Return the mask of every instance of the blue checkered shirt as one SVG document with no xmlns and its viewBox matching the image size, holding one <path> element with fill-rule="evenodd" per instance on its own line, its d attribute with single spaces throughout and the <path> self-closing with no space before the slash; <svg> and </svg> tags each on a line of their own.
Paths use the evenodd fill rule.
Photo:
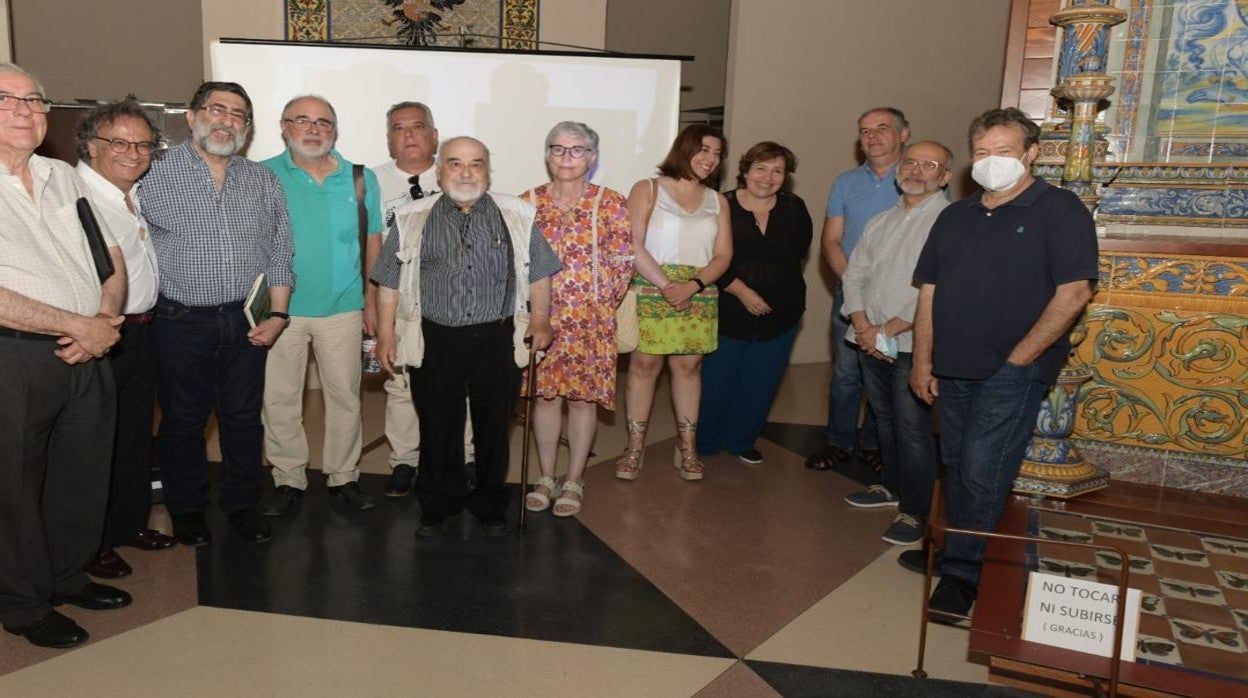
<svg viewBox="0 0 1248 698">
<path fill-rule="evenodd" d="M 277 178 L 270 169 L 239 156 L 232 156 L 220 191 L 203 158 L 186 142 L 154 157 L 149 173 L 141 180 L 138 194 L 155 248 L 160 276 L 160 294 L 187 306 L 212 306 L 244 300 L 258 274 L 264 272 L 270 286 L 293 286 L 291 230 L 283 191 Z"/>
</svg>

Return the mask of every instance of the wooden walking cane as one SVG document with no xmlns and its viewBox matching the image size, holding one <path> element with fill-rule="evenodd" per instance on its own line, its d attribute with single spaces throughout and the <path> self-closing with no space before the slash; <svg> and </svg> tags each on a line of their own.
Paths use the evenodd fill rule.
<svg viewBox="0 0 1248 698">
<path fill-rule="evenodd" d="M 529 340 L 529 351 L 528 370 L 526 379 L 523 448 L 521 466 L 521 485 L 520 490 L 521 498 L 518 523 L 518 527 L 523 534 L 525 528 L 525 521 L 527 509 L 525 505 L 528 483 L 530 444 L 532 429 L 532 413 L 535 394 L 535 380 L 536 352 L 530 336 Z"/>
</svg>

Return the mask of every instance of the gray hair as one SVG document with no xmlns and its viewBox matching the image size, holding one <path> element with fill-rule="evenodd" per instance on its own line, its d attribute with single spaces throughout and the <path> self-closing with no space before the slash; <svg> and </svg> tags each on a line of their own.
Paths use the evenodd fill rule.
<svg viewBox="0 0 1248 698">
<path fill-rule="evenodd" d="M 314 94 L 302 94 L 291 98 L 283 107 L 281 111 L 282 118 L 286 118 L 287 112 L 294 103 L 306 99 L 310 99 L 318 101 L 325 105 L 331 112 L 336 123 L 338 118 L 334 107 L 327 99 L 322 96 Z"/>
<path fill-rule="evenodd" d="M 547 149 L 560 134 L 568 134 L 583 139 L 592 151 L 597 152 L 599 145 L 599 134 L 585 123 L 570 121 L 563 121 L 556 124 L 549 132 L 545 140 L 545 145 Z"/>
<path fill-rule="evenodd" d="M 0 73 L 16 74 L 27 78 L 32 81 L 35 85 L 39 94 L 45 97 L 47 96 L 46 91 L 42 83 L 34 74 L 18 65 L 10 62 L 0 62 Z"/>
<path fill-rule="evenodd" d="M 401 101 L 389 107 L 386 113 L 386 119 L 388 124 L 390 118 L 395 112 L 406 109 L 420 109 L 425 113 L 428 123 L 431 128 L 435 128 L 434 116 L 430 108 L 424 103 L 417 101 Z"/>
<path fill-rule="evenodd" d="M 856 122 L 860 124 L 863 119 L 867 116 L 874 113 L 886 113 L 892 116 L 895 122 L 896 129 L 899 131 L 909 128 L 909 124 L 904 112 L 896 108 L 888 106 L 882 106 L 870 109 L 862 113 Z"/>
</svg>

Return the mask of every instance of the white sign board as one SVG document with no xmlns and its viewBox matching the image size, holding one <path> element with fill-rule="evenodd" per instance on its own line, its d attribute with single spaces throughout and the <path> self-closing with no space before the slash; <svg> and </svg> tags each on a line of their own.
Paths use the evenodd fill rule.
<svg viewBox="0 0 1248 698">
<path fill-rule="evenodd" d="M 1024 640 L 1107 657 L 1112 657 L 1117 609 L 1118 586 L 1032 571 L 1029 579 L 1022 636 Z M 1127 661 L 1134 661 L 1142 592 L 1137 589 L 1127 589 L 1121 658 Z"/>
</svg>

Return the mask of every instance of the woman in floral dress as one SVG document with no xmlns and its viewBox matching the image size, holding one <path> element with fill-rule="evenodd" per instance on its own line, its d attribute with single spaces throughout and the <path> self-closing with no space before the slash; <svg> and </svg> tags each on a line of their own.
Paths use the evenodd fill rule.
<svg viewBox="0 0 1248 698">
<path fill-rule="evenodd" d="M 597 159 L 599 136 L 593 129 L 579 122 L 560 122 L 546 137 L 546 165 L 552 180 L 522 196 L 537 207 L 536 225 L 561 259 L 563 267 L 552 279 L 551 322 L 557 336 L 536 373 L 536 399 L 532 417 L 541 475 L 534 490 L 526 496 L 525 506 L 531 511 L 543 511 L 554 501 L 553 514 L 564 518 L 580 511 L 583 494 L 583 474 L 596 429 L 598 405 L 614 411 L 616 374 L 615 313 L 633 275 L 633 247 L 625 198 L 619 193 L 588 181 L 589 172 Z M 554 479 L 564 402 L 568 408 L 569 469 L 561 486 Z"/>
</svg>

